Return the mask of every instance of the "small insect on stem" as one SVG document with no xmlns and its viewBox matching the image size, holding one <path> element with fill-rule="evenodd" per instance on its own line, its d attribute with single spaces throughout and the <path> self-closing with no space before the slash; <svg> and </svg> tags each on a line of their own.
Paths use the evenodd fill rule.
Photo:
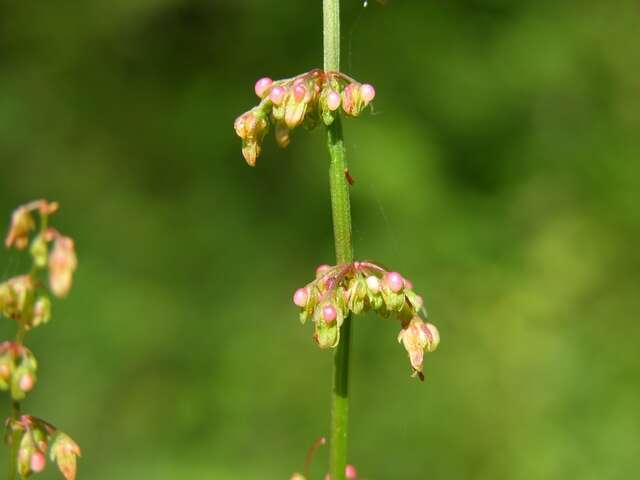
<svg viewBox="0 0 640 480">
<path fill-rule="evenodd" d="M 353 186 L 355 182 L 355 181 L 351 175 L 350 174 L 348 169 L 346 168 L 345 167 L 344 173 L 345 177 L 350 185 Z"/>
</svg>

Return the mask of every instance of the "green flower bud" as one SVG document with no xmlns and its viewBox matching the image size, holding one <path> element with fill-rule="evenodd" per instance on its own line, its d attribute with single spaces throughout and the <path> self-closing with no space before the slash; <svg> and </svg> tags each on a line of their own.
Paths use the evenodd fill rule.
<svg viewBox="0 0 640 480">
<path fill-rule="evenodd" d="M 51 313 L 51 303 L 50 299 L 46 296 L 40 296 L 36 301 L 33 308 L 31 324 L 32 327 L 47 323 L 50 319 Z"/>
<path fill-rule="evenodd" d="M 329 348 L 334 348 L 339 344 L 340 328 L 336 321 L 329 324 L 324 321 L 319 321 L 315 323 L 315 331 L 314 338 L 320 347 L 324 349 Z"/>
<path fill-rule="evenodd" d="M 48 260 L 48 246 L 46 241 L 43 235 L 37 235 L 32 242 L 30 252 L 33 258 L 35 266 L 39 268 L 43 268 L 46 267 Z"/>
<path fill-rule="evenodd" d="M 50 456 L 52 461 L 55 461 L 66 480 L 75 480 L 76 476 L 77 466 L 76 461 L 77 457 L 81 456 L 81 451 L 79 446 L 67 435 L 62 432 L 56 432 L 52 443 Z"/>
<path fill-rule="evenodd" d="M 12 376 L 14 368 L 14 363 L 13 358 L 10 353 L 6 353 L 0 357 L 0 389 L 5 391 L 9 389 L 10 383 Z"/>
<path fill-rule="evenodd" d="M 18 456 L 18 474 L 22 477 L 26 477 L 30 475 L 31 471 L 31 458 L 36 449 L 33 438 L 28 431 L 22 434 L 19 445 Z"/>
</svg>

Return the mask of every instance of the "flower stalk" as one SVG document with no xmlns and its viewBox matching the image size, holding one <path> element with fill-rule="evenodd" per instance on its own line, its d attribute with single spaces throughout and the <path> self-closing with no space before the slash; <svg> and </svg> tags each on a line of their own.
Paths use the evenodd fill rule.
<svg viewBox="0 0 640 480">
<path fill-rule="evenodd" d="M 349 380 L 351 333 L 351 317 L 349 314 L 342 325 L 340 334 L 341 340 L 334 355 L 331 406 L 330 461 L 330 475 L 332 480 L 344 480 L 347 457 L 349 401 Z M 348 179 L 346 175 L 347 169 L 341 119 L 338 115 L 332 124 L 327 127 L 327 140 L 330 157 L 329 176 L 336 259 L 337 263 L 348 263 L 353 262 L 352 230 Z M 340 71 L 340 0 L 323 0 L 324 71 Z"/>
</svg>

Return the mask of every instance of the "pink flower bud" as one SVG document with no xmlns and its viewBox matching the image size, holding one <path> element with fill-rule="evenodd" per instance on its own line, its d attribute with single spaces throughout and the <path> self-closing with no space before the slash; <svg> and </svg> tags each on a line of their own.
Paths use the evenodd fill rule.
<svg viewBox="0 0 640 480">
<path fill-rule="evenodd" d="M 307 288 L 300 288 L 296 290 L 294 294 L 293 299 L 294 304 L 302 308 L 304 308 L 308 302 L 309 296 Z"/>
<path fill-rule="evenodd" d="M 392 292 L 397 293 L 403 289 L 404 285 L 404 281 L 402 277 L 399 273 L 395 272 L 390 272 L 385 275 L 385 282 L 386 284 Z"/>
<path fill-rule="evenodd" d="M 330 266 L 326 264 L 321 264 L 323 265 L 318 266 L 316 270 L 316 278 L 320 278 L 321 277 L 330 270 L 331 267 Z"/>
<path fill-rule="evenodd" d="M 328 93 L 327 98 L 327 105 L 329 109 L 329 110 L 334 111 L 338 109 L 340 105 L 341 101 L 341 97 L 340 94 L 333 90 L 332 90 Z"/>
<path fill-rule="evenodd" d="M 337 317 L 337 311 L 335 307 L 331 304 L 328 304 L 323 307 L 322 311 L 322 315 L 325 322 L 329 324 L 335 321 Z"/>
<path fill-rule="evenodd" d="M 293 91 L 293 95 L 296 102 L 301 102 L 305 98 L 307 91 L 305 85 L 301 82 L 294 84 Z"/>
<path fill-rule="evenodd" d="M 353 465 L 347 464 L 345 468 L 345 476 L 347 480 L 353 480 L 357 479 L 357 473 L 356 469 Z"/>
<path fill-rule="evenodd" d="M 406 289 L 413 290 L 413 286 L 412 282 L 408 279 L 405 278 L 404 281 L 404 286 Z"/>
<path fill-rule="evenodd" d="M 283 87 L 279 86 L 275 86 L 277 87 L 272 88 L 269 95 L 270 100 L 276 105 L 280 105 L 284 99 L 285 95 L 286 95 L 286 91 Z"/>
<path fill-rule="evenodd" d="M 264 95 L 267 89 L 273 84 L 273 80 L 268 77 L 264 77 L 259 79 L 256 83 L 254 88 L 255 92 L 258 97 L 263 98 Z"/>
<path fill-rule="evenodd" d="M 371 275 L 366 278 L 366 280 L 367 286 L 372 293 L 378 293 L 380 289 L 380 283 L 378 277 Z"/>
<path fill-rule="evenodd" d="M 371 102 L 374 98 L 376 93 L 374 88 L 372 85 L 368 84 L 364 84 L 360 86 L 360 94 L 365 104 L 367 104 Z"/>
<path fill-rule="evenodd" d="M 38 473 L 44 470 L 46 463 L 46 459 L 43 453 L 39 451 L 35 451 L 31 456 L 30 461 L 30 466 L 32 471 Z"/>
<path fill-rule="evenodd" d="M 34 380 L 32 375 L 28 373 L 26 373 L 20 377 L 19 382 L 19 388 L 24 392 L 28 392 L 32 390 L 34 386 Z"/>
</svg>

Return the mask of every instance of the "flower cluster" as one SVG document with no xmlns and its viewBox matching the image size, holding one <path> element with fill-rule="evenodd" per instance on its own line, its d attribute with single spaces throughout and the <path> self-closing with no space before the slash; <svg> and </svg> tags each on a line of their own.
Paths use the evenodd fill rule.
<svg viewBox="0 0 640 480">
<path fill-rule="evenodd" d="M 292 78 L 275 81 L 267 77 L 262 78 L 257 81 L 254 89 L 261 102 L 255 107 L 237 118 L 234 124 L 235 132 L 243 140 L 242 153 L 248 164 L 254 166 L 261 151 L 261 144 L 270 127 L 274 127 L 276 141 L 279 146 L 284 148 L 289 144 L 291 131 L 300 125 L 312 130 L 321 121 L 327 126 L 334 122 L 341 106 L 345 115 L 353 117 L 358 116 L 375 97 L 375 88 L 368 84 L 362 84 L 341 72 L 324 72 L 318 68 Z"/>
<path fill-rule="evenodd" d="M 31 351 L 19 343 L 6 341 L 0 344 L 0 390 L 10 390 L 13 401 L 18 401 L 24 399 L 27 393 L 35 387 L 36 379 L 37 362 Z"/>
<path fill-rule="evenodd" d="M 46 453 L 50 452 L 51 461 L 56 461 L 61 472 L 67 480 L 74 480 L 76 476 L 76 457 L 80 455 L 80 447 L 70 438 L 42 419 L 20 414 L 20 403 L 35 386 L 37 363 L 34 355 L 23 343 L 26 332 L 49 321 L 51 314 L 51 301 L 48 293 L 61 298 L 67 296 L 71 288 L 77 264 L 74 241 L 48 225 L 49 217 L 58 210 L 58 203 L 37 200 L 18 207 L 13 213 L 5 243 L 7 248 L 13 247 L 24 251 L 28 246 L 33 266 L 28 274 L 19 275 L 0 283 L 0 315 L 15 321 L 17 325 L 16 341 L 0 343 L 0 390 L 9 390 L 13 403 L 13 415 L 7 421 L 7 441 L 12 447 L 11 469 L 18 472 L 20 478 L 26 478 L 33 473 L 41 472 L 46 466 Z"/>
<path fill-rule="evenodd" d="M 46 455 L 49 451 L 51 460 L 56 462 L 60 471 L 67 480 L 74 480 L 76 476 L 76 458 L 81 455 L 80 448 L 70 437 L 47 422 L 38 418 L 26 415 L 22 415 L 19 419 L 8 419 L 7 428 L 10 434 L 8 437 L 12 442 L 15 438 L 19 441 L 17 465 L 18 474 L 24 479 L 31 474 L 43 471 L 46 465 Z"/>
<path fill-rule="evenodd" d="M 30 274 L 16 276 L 0 284 L 0 315 L 16 320 L 28 330 L 41 324 L 48 322 L 51 312 L 51 302 L 45 288 L 38 275 L 41 270 L 48 270 L 48 282 L 50 291 L 57 297 L 65 297 L 71 290 L 73 275 L 77 267 L 77 259 L 73 240 L 61 234 L 56 229 L 48 227 L 48 217 L 57 210 L 58 204 L 40 200 L 18 207 L 13 213 L 10 227 L 5 242 L 6 247 L 14 246 L 23 251 L 29 243 L 29 235 L 37 226 L 32 212 L 40 213 L 40 230 L 31 241 L 30 251 L 33 261 L 33 268 Z M 53 245 L 49 252 L 49 244 Z"/>
<path fill-rule="evenodd" d="M 357 314 L 370 310 L 374 310 L 386 318 L 394 315 L 400 322 L 402 329 L 399 335 L 399 340 L 408 352 L 414 375 L 423 379 L 423 353 L 434 351 L 439 344 L 439 335 L 435 325 L 421 321 L 420 314 L 427 315 L 422 297 L 414 292 L 412 283 L 397 272 L 389 271 L 380 266 L 368 261 L 356 262 L 332 266 L 322 265 L 317 268 L 315 280 L 294 292 L 293 299 L 294 304 L 301 308 L 300 319 L 302 323 L 311 318 L 315 326 L 314 339 L 321 348 L 332 348 L 338 345 L 340 338 L 340 328 L 344 320 L 350 313 Z"/>
</svg>

